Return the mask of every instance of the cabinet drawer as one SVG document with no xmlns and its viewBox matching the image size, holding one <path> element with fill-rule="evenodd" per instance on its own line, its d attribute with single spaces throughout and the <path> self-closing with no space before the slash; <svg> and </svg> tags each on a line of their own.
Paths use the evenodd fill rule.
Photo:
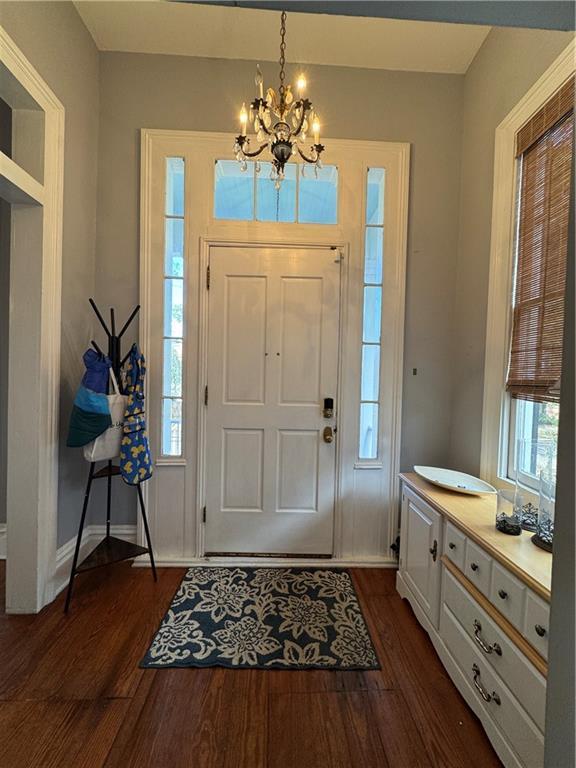
<svg viewBox="0 0 576 768">
<path fill-rule="evenodd" d="M 526 768 L 542 768 L 544 752 L 544 740 L 543 735 L 508 688 L 467 635 L 446 604 L 442 605 L 440 628 L 442 638 L 468 682 L 472 691 L 484 713 L 494 721 L 506 740 L 512 747 Z"/>
<path fill-rule="evenodd" d="M 548 658 L 549 609 L 549 605 L 530 591 L 526 591 L 526 603 L 524 627 L 523 634 L 530 644 L 546 659 Z"/>
<path fill-rule="evenodd" d="M 468 539 L 466 547 L 465 562 L 465 574 L 469 579 L 484 595 L 488 597 L 490 593 L 490 585 L 492 562 L 490 556 L 474 543 Z"/>
<path fill-rule="evenodd" d="M 494 563 L 490 596 L 490 600 L 501 613 L 518 629 L 522 632 L 523 628 L 525 588 L 523 584 L 510 573 L 497 563 Z"/>
<path fill-rule="evenodd" d="M 443 551 L 448 558 L 464 573 L 465 558 L 466 536 L 455 526 L 451 523 L 447 522 L 445 527 Z"/>
<path fill-rule="evenodd" d="M 452 574 L 445 570 L 444 575 L 444 602 L 457 619 L 468 636 L 474 643 L 484 660 L 494 668 L 541 730 L 545 727 L 546 680 L 508 637 L 500 629 Z"/>
</svg>

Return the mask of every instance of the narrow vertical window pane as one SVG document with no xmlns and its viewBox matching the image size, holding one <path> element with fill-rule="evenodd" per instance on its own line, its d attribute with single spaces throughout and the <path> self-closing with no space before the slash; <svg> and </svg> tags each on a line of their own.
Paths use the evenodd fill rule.
<svg viewBox="0 0 576 768">
<path fill-rule="evenodd" d="M 363 331 L 363 341 L 366 343 L 380 343 L 381 322 L 381 311 L 382 291 L 381 287 L 369 286 L 364 287 Z"/>
<path fill-rule="evenodd" d="M 179 219 L 167 218 L 165 221 L 165 274 L 168 276 L 179 277 L 183 277 L 184 241 L 184 219 Z"/>
<path fill-rule="evenodd" d="M 334 166 L 325 166 L 321 169 L 317 169 L 309 165 L 300 165 L 299 188 L 298 221 L 304 223 L 337 224 L 338 193 L 338 168 Z"/>
<path fill-rule="evenodd" d="M 163 396 L 181 397 L 182 393 L 182 340 L 164 339 L 164 346 L 163 373 Z"/>
<path fill-rule="evenodd" d="M 369 168 L 367 175 L 367 189 L 366 222 L 367 225 L 383 225 L 384 221 L 384 200 L 385 178 L 385 169 L 379 168 Z"/>
<path fill-rule="evenodd" d="M 183 216 L 184 212 L 184 159 L 180 157 L 168 157 L 166 161 L 166 215 L 171 216 Z"/>
<path fill-rule="evenodd" d="M 183 337 L 183 279 L 165 279 L 164 284 L 164 336 L 171 337 Z"/>
<path fill-rule="evenodd" d="M 254 162 L 247 162 L 247 170 L 243 171 L 239 162 L 231 160 L 220 160 L 215 163 L 214 206 L 214 215 L 217 219 L 240 220 L 254 220 Z"/>
<path fill-rule="evenodd" d="M 365 238 L 365 265 L 364 282 L 370 284 L 382 284 L 382 279 L 383 240 L 383 229 L 379 227 L 367 227 Z"/>
<path fill-rule="evenodd" d="M 162 454 L 168 456 L 179 456 L 182 452 L 182 401 L 178 399 L 164 399 L 162 405 Z"/>
<path fill-rule="evenodd" d="M 285 178 L 280 185 L 279 189 L 276 189 L 275 180 L 271 178 L 272 164 L 267 162 L 262 162 L 257 166 L 261 169 L 256 174 L 256 217 L 258 221 L 268 221 L 293 223 L 296 219 L 296 197 L 297 165 L 292 163 L 285 166 Z"/>
<path fill-rule="evenodd" d="M 379 393 L 380 345 L 364 345 L 362 351 L 361 390 L 361 400 L 366 401 L 378 401 Z"/>
<path fill-rule="evenodd" d="M 360 407 L 360 426 L 359 459 L 376 459 L 378 451 L 378 405 L 373 403 L 362 403 Z"/>
</svg>

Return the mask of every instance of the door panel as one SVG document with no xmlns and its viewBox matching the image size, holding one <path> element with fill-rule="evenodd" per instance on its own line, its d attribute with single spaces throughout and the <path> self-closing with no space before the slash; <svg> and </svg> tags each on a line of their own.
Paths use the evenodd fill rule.
<svg viewBox="0 0 576 768">
<path fill-rule="evenodd" d="M 206 553 L 300 554 L 332 554 L 336 444 L 323 442 L 323 427 L 335 425 L 335 420 L 322 418 L 323 398 L 337 398 L 340 262 L 331 248 L 295 248 L 217 247 L 210 250 L 211 279 L 209 303 L 208 383 L 209 395 L 206 418 Z"/>
<path fill-rule="evenodd" d="M 304 511 L 313 512 L 317 509 L 318 495 L 318 458 L 319 438 L 318 431 L 278 430 L 278 498 L 277 509 L 284 511 Z"/>
<path fill-rule="evenodd" d="M 223 434 L 222 491 L 223 510 L 254 510 L 263 511 L 263 490 L 262 486 L 263 478 L 264 434 L 263 430 L 234 430 L 224 429 Z"/>
<path fill-rule="evenodd" d="M 322 278 L 282 278 L 281 283 L 281 334 L 280 357 L 281 362 L 280 377 L 280 404 L 304 404 L 316 407 L 320 397 L 321 346 L 322 292 Z"/>
<path fill-rule="evenodd" d="M 267 277 L 229 275 L 225 279 L 225 311 L 226 315 L 224 347 L 225 351 L 224 384 L 225 402 L 239 402 L 264 403 L 266 357 L 265 356 L 267 311 L 266 307 Z M 250 344 L 244 343 L 249 338 Z"/>
</svg>

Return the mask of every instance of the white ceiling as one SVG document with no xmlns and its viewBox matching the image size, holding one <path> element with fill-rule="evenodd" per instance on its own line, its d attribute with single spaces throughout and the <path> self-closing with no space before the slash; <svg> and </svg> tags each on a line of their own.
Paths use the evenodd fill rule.
<svg viewBox="0 0 576 768">
<path fill-rule="evenodd" d="M 74 4 L 99 49 L 105 51 L 119 51 L 275 62 L 278 58 L 280 16 L 278 12 L 229 7 L 199 5 L 151 0 L 125 2 L 121 0 L 83 0 Z M 469 25 L 368 18 L 289 13 L 287 21 L 287 62 L 295 64 L 321 64 L 396 70 L 464 74 L 491 28 Z"/>
</svg>

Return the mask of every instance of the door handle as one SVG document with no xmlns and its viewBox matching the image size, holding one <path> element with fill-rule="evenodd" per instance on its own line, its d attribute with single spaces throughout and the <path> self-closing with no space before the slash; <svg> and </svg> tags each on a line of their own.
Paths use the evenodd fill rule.
<svg viewBox="0 0 576 768">
<path fill-rule="evenodd" d="M 324 428 L 323 433 L 323 439 L 325 443 L 332 443 L 334 439 L 334 432 L 332 428 L 333 427 L 328 426 Z"/>
<path fill-rule="evenodd" d="M 433 547 L 430 548 L 429 551 L 432 556 L 433 560 L 433 562 L 436 562 L 437 556 L 438 543 L 436 539 L 435 539 L 433 543 Z"/>
</svg>

